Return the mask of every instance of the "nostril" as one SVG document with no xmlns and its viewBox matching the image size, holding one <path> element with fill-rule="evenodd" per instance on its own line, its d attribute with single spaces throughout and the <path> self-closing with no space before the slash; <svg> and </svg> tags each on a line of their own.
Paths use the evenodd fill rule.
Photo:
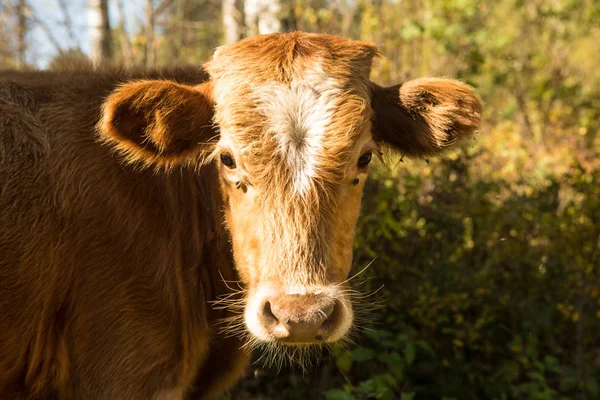
<svg viewBox="0 0 600 400">
<path fill-rule="evenodd" d="M 325 320 L 327 320 L 333 313 L 335 305 L 336 304 L 332 303 L 321 309 L 320 310 L 320 311 L 324 317 Z"/>
<path fill-rule="evenodd" d="M 340 317 L 341 319 L 343 313 L 340 307 L 339 301 L 330 304 L 325 307 L 321 308 L 322 315 L 327 315 L 327 318 L 325 318 L 317 331 L 317 335 L 315 336 L 315 340 L 320 341 L 326 340 L 332 333 L 340 322 Z"/>
<path fill-rule="evenodd" d="M 272 339 L 292 344 L 309 343 L 321 343 L 328 342 L 337 331 L 344 316 L 345 305 L 338 300 L 325 295 L 304 294 L 300 295 L 289 295 L 285 294 L 265 298 L 260 302 L 257 312 L 258 326 L 263 333 Z"/>
<path fill-rule="evenodd" d="M 277 318 L 272 311 L 271 304 L 269 301 L 266 301 L 263 307 L 262 312 L 262 318 L 265 324 L 268 325 L 273 325 L 278 323 L 278 319 Z"/>
</svg>

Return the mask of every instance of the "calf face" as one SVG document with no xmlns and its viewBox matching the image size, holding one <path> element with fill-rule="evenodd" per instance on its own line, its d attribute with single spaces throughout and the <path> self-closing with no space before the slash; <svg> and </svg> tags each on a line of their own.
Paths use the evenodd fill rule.
<svg viewBox="0 0 600 400">
<path fill-rule="evenodd" d="M 106 99 L 100 130 L 102 139 L 114 146 L 129 162 L 168 168 L 176 165 L 215 162 L 219 164 L 225 221 L 230 233 L 236 267 L 244 288 L 244 322 L 254 341 L 281 344 L 332 342 L 345 336 L 352 324 L 353 316 L 347 281 L 352 259 L 352 246 L 362 191 L 372 157 L 388 147 L 413 158 L 433 155 L 472 133 L 480 123 L 481 104 L 471 88 L 454 80 L 426 78 L 383 89 L 369 81 L 369 71 L 377 49 L 371 44 L 315 34 L 289 33 L 253 37 L 218 49 L 206 67 L 211 80 L 193 88 L 165 81 L 144 81 L 125 84 Z"/>
</svg>

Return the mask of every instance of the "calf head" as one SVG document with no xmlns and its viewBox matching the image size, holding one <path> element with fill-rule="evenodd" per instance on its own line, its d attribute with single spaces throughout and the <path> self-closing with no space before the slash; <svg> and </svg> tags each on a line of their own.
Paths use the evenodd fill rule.
<svg viewBox="0 0 600 400">
<path fill-rule="evenodd" d="M 352 246 L 363 187 L 372 157 L 386 148 L 414 158 L 437 154 L 458 140 L 472 134 L 480 122 L 481 104 L 471 88 L 454 80 L 430 78 L 415 80 L 391 87 L 381 87 L 369 81 L 372 60 L 378 52 L 372 44 L 316 34 L 288 33 L 253 37 L 218 49 L 206 67 L 211 80 L 194 87 L 163 81 L 128 82 L 106 99 L 100 126 L 101 137 L 124 155 L 127 161 L 169 168 L 179 164 L 215 162 L 219 168 L 225 220 L 231 236 L 235 264 L 245 292 L 243 314 L 246 327 L 254 341 L 275 344 L 300 344 L 333 342 L 345 336 L 352 324 L 353 314 L 347 281 L 352 259 Z"/>
</svg>

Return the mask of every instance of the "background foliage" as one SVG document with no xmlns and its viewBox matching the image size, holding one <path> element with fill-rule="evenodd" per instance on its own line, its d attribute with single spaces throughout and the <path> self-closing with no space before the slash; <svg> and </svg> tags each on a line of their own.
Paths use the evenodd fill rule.
<svg viewBox="0 0 600 400">
<path fill-rule="evenodd" d="M 373 79 L 384 85 L 428 75 L 457 77 L 475 86 L 485 104 L 484 122 L 478 139 L 439 159 L 426 161 L 392 160 L 375 166 L 366 187 L 355 247 L 355 272 L 374 261 L 353 283 L 368 295 L 356 300 L 364 306 L 354 344 L 325 351 L 322 363 L 304 372 L 293 370 L 273 371 L 256 365 L 251 375 L 227 397 L 234 399 L 401 399 L 405 400 L 520 399 L 600 399 L 600 67 L 600 2 L 593 0 L 284 0 L 287 21 L 300 30 L 338 34 L 377 43 L 383 56 L 374 66 Z M 205 0 L 173 0 L 162 2 L 152 20 L 150 39 L 147 27 L 125 23 L 126 12 L 112 29 L 115 62 L 155 64 L 202 63 L 225 38 L 220 18 L 221 2 Z M 0 40 L 0 68 L 15 64 L 10 42 Z M 8 39 L 12 27 L 6 7 L 0 7 L 0 32 Z M 67 58 L 82 57 L 80 47 L 62 48 L 51 66 Z"/>
</svg>

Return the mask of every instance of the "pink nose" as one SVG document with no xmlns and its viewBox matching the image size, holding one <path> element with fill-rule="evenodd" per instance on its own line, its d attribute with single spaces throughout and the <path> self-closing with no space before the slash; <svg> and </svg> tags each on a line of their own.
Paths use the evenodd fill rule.
<svg viewBox="0 0 600 400">
<path fill-rule="evenodd" d="M 260 318 L 264 326 L 275 338 L 288 343 L 312 343 L 324 341 L 331 333 L 336 321 L 337 314 L 334 300 L 326 296 L 309 294 L 307 295 L 282 295 L 270 298 L 265 301 Z"/>
</svg>

